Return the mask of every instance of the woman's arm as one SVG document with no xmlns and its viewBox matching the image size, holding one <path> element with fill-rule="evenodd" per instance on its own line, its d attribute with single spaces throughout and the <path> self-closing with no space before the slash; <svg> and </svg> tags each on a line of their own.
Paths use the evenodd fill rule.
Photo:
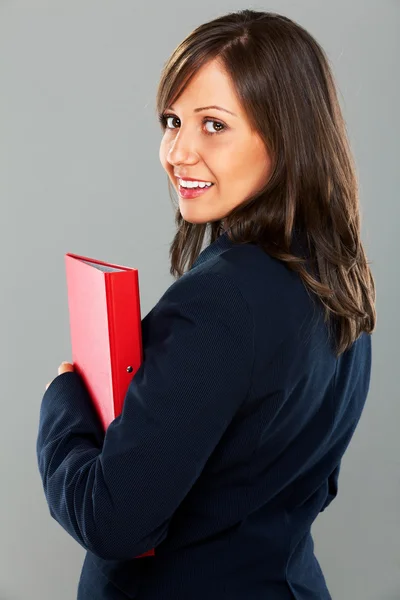
<svg viewBox="0 0 400 600">
<path fill-rule="evenodd" d="M 171 518 L 200 475 L 207 461 L 250 389 L 254 356 L 253 341 L 253 320 L 246 301 L 230 279 L 212 271 L 183 276 L 167 292 L 147 317 L 143 333 L 144 360 L 129 385 L 122 412 L 110 425 L 104 434 L 83 382 L 76 372 L 64 373 L 53 380 L 42 400 L 37 448 L 38 463 L 50 514 L 67 532 L 87 550 L 105 559 L 131 559 L 155 547 L 166 537 Z"/>
</svg>

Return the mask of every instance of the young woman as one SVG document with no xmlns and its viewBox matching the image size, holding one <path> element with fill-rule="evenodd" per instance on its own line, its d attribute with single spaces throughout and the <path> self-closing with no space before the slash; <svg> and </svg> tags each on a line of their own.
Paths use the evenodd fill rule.
<svg viewBox="0 0 400 600">
<path fill-rule="evenodd" d="M 78 600 L 137 598 L 141 600 L 327 600 L 331 597 L 313 549 L 311 525 L 335 497 L 341 460 L 361 415 L 369 388 L 371 363 L 371 336 L 376 320 L 374 283 L 360 238 L 360 219 L 356 176 L 334 84 L 326 56 L 316 40 L 300 26 L 282 15 L 246 10 L 222 16 L 197 28 L 178 46 L 163 69 L 156 103 L 163 131 L 159 157 L 178 200 L 176 233 L 171 248 L 171 273 L 176 279 L 142 322 L 144 360 L 129 386 L 122 413 L 103 434 L 85 387 L 71 365 L 65 365 L 46 390 L 42 403 L 37 448 L 39 468 L 51 514 L 87 551 L 78 589 Z M 155 555 L 142 556 L 154 548 Z"/>
</svg>

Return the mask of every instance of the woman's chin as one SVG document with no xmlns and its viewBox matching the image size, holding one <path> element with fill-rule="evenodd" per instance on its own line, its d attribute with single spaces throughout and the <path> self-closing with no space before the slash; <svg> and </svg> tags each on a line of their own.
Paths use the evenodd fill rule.
<svg viewBox="0 0 400 600">
<path fill-rule="evenodd" d="M 180 209 L 181 214 L 183 219 L 188 222 L 194 224 L 205 224 L 209 222 L 209 219 L 205 216 L 203 217 L 199 215 L 195 215 L 194 216 L 193 211 L 188 211 Z"/>
</svg>

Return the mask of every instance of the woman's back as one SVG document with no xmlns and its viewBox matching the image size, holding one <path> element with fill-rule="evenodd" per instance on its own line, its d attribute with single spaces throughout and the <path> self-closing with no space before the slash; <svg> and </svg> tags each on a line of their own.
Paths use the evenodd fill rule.
<svg viewBox="0 0 400 600">
<path fill-rule="evenodd" d="M 110 565 L 95 557 L 94 561 L 123 590 L 142 600 L 153 598 L 198 599 L 202 598 L 267 600 L 331 598 L 314 554 L 310 528 L 318 513 L 326 507 L 335 495 L 339 464 L 360 416 L 369 387 L 371 352 L 370 336 L 364 334 L 337 359 L 332 349 L 321 309 L 312 301 L 299 277 L 258 247 L 250 244 L 233 247 L 225 233 L 201 254 L 190 272 L 169 290 L 171 305 L 179 296 L 179 289 L 188 285 L 200 288 L 211 272 L 237 289 L 245 301 L 242 314 L 236 314 L 237 323 L 247 323 L 246 305 L 251 316 L 254 353 L 250 390 L 197 480 L 171 519 L 166 537 L 157 547 L 155 557 Z M 156 324 L 150 312 L 143 323 L 144 343 L 148 343 Z M 220 293 L 229 299 L 229 289 L 221 285 Z"/>
</svg>

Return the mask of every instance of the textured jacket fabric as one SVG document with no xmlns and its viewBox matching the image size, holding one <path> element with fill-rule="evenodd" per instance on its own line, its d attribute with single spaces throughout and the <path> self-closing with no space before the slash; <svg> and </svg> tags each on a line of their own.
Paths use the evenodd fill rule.
<svg viewBox="0 0 400 600">
<path fill-rule="evenodd" d="M 331 597 L 313 549 L 311 525 L 336 495 L 340 463 L 361 415 L 369 388 L 371 363 L 371 335 L 364 334 L 337 359 L 319 304 L 313 300 L 298 276 L 255 244 L 233 244 L 225 233 L 203 250 L 190 270 L 169 287 L 151 311 L 142 319 L 143 361 L 128 387 L 122 413 L 103 431 L 83 382 L 75 371 L 57 376 L 46 391 L 41 402 L 37 447 L 38 466 L 51 516 L 87 551 L 77 589 L 77 600 L 327 600 Z M 154 547 L 156 556 L 136 558 Z"/>
</svg>

